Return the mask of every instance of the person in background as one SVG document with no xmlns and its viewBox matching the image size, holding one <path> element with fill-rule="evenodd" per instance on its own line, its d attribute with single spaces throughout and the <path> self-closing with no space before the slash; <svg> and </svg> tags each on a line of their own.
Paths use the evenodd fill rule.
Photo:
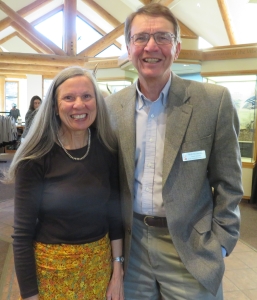
<svg viewBox="0 0 257 300">
<path fill-rule="evenodd" d="M 31 98 L 30 103 L 29 109 L 26 114 L 25 117 L 25 127 L 22 136 L 21 135 L 22 141 L 26 136 L 28 132 L 34 118 L 38 110 L 38 109 L 42 102 L 41 98 L 38 96 L 36 95 Z"/>
<path fill-rule="evenodd" d="M 136 83 L 111 96 L 106 99 L 114 129 L 118 140 L 122 207 L 125 227 L 125 268 L 124 287 L 126 299 L 155 300 L 159 299 L 168 300 L 175 299 L 206 300 L 223 299 L 222 282 L 225 267 L 223 258 L 231 253 L 239 237 L 240 213 L 238 205 L 243 195 L 241 176 L 241 160 L 238 140 L 239 124 L 237 113 L 228 90 L 221 86 L 182 79 L 171 71 L 172 64 L 179 56 L 181 45 L 179 24 L 169 8 L 157 3 L 144 6 L 129 16 L 125 23 L 125 37 L 129 58 L 138 71 L 138 79 Z"/>
<path fill-rule="evenodd" d="M 118 169 L 115 137 L 112 132 L 104 99 L 101 95 L 95 79 L 89 72 L 79 67 L 70 67 L 59 73 L 52 82 L 45 100 L 40 107 L 26 138 L 16 152 L 6 178 L 6 183 L 15 180 L 15 203 L 13 243 L 15 267 L 22 299 L 30 300 L 39 299 L 94 299 L 123 300 L 123 269 L 122 244 L 123 230 L 120 206 Z"/>
<path fill-rule="evenodd" d="M 17 122 L 17 118 L 20 116 L 20 112 L 18 108 L 17 110 L 17 106 L 14 102 L 12 105 L 12 109 L 10 111 L 9 115 L 15 119 L 15 122 Z"/>
</svg>

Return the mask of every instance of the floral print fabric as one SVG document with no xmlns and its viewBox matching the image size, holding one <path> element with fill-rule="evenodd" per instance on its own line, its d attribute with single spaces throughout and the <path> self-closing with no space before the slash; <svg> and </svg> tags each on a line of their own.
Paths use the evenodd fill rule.
<svg viewBox="0 0 257 300">
<path fill-rule="evenodd" d="M 55 244 L 45 244 L 38 242 L 34 243 L 35 254 L 37 270 L 37 276 L 40 300 L 53 300 L 57 299 L 64 300 L 101 300 L 106 299 L 106 292 L 108 284 L 110 280 L 112 268 L 111 257 L 111 249 L 108 235 L 98 241 L 86 244 L 79 245 Z"/>
</svg>

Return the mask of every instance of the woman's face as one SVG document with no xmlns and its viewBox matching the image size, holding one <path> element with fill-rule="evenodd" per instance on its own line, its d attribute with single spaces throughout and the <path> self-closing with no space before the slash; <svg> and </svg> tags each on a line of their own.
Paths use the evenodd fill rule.
<svg viewBox="0 0 257 300">
<path fill-rule="evenodd" d="M 36 109 L 40 106 L 41 102 L 39 99 L 35 99 L 33 102 L 33 106 L 35 110 Z"/>
<path fill-rule="evenodd" d="M 61 126 L 64 132 L 68 130 L 69 132 L 78 131 L 83 131 L 92 125 L 96 118 L 97 110 L 96 100 L 95 96 L 94 87 L 90 79 L 84 76 L 77 76 L 72 78 L 68 79 L 59 86 L 57 90 L 57 106 L 58 104 L 57 113 L 59 114 L 61 121 Z"/>
</svg>

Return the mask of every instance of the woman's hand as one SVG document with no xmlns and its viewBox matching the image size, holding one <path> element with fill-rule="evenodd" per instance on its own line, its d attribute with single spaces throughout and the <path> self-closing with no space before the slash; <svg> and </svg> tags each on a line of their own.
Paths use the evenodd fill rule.
<svg viewBox="0 0 257 300">
<path fill-rule="evenodd" d="M 114 261 L 113 264 L 113 271 L 112 276 L 107 289 L 106 299 L 109 300 L 124 300 L 124 296 L 123 279 L 123 266 L 120 262 Z"/>
</svg>

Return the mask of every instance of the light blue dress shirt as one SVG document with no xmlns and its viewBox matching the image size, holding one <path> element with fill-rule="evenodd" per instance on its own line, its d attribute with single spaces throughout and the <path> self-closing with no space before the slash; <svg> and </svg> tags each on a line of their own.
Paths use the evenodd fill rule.
<svg viewBox="0 0 257 300">
<path fill-rule="evenodd" d="M 165 212 L 162 195 L 162 181 L 163 161 L 164 145 L 166 126 L 166 108 L 169 90 L 171 82 L 171 76 L 156 101 L 151 101 L 144 96 L 140 91 L 137 83 L 136 121 L 136 134 L 135 173 L 134 196 L 134 211 L 141 214 L 165 217 Z"/>
</svg>

